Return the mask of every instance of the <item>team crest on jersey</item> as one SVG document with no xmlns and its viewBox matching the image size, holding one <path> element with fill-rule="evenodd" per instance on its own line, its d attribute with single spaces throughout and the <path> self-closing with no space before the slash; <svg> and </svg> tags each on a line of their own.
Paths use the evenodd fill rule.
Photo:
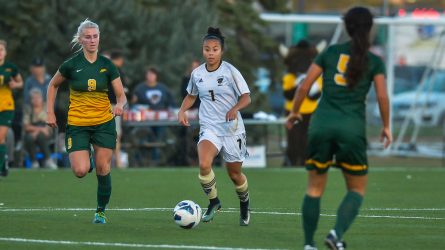
<svg viewBox="0 0 445 250">
<path fill-rule="evenodd" d="M 72 139 L 70 136 L 67 141 L 67 148 L 68 150 L 72 148 Z"/>
<path fill-rule="evenodd" d="M 220 76 L 220 78 L 219 76 L 217 80 L 218 86 L 222 86 L 223 80 L 224 80 L 223 76 Z"/>
<path fill-rule="evenodd" d="M 102 68 L 100 71 L 100 73 L 106 72 L 108 70 L 106 68 Z"/>
<path fill-rule="evenodd" d="M 6 72 L 12 72 L 12 69 L 10 68 L 5 69 Z"/>
</svg>

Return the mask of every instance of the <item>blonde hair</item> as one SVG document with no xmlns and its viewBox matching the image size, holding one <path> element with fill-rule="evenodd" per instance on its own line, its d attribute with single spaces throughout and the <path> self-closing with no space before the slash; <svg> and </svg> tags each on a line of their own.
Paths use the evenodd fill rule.
<svg viewBox="0 0 445 250">
<path fill-rule="evenodd" d="M 7 46 L 7 42 L 5 40 L 1 39 L 0 40 L 0 45 L 3 45 L 5 48 L 6 50 Z"/>
<path fill-rule="evenodd" d="M 73 36 L 71 43 L 73 45 L 72 48 L 72 49 L 77 46 L 78 46 L 81 48 L 77 51 L 79 51 L 82 49 L 82 45 L 80 44 L 79 39 L 85 29 L 92 28 L 98 29 L 97 30 L 100 35 L 100 33 L 99 26 L 95 23 L 91 21 L 87 18 L 83 22 L 82 21 L 78 27 L 77 31 Z"/>
</svg>

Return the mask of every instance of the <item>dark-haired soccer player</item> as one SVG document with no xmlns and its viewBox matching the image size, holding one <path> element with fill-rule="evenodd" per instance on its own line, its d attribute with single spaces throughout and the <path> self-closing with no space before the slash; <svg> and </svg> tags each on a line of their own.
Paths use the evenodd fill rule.
<svg viewBox="0 0 445 250">
<path fill-rule="evenodd" d="M 73 37 L 72 44 L 81 46 L 81 51 L 71 58 L 63 63 L 52 79 L 48 88 L 47 100 L 48 126 L 56 127 L 56 118 L 54 114 L 54 103 L 58 88 L 66 80 L 70 86 L 70 102 L 65 142 L 72 169 L 75 175 L 80 178 L 84 177 L 90 170 L 90 144 L 94 145 L 96 172 L 98 182 L 97 197 L 97 207 L 93 222 L 102 224 L 106 223 L 105 208 L 109 201 L 111 193 L 111 184 L 110 167 L 113 150 L 116 144 L 116 131 L 114 117 L 122 114 L 126 99 L 119 74 L 113 63 L 108 59 L 98 54 L 99 38 L 99 26 L 93 22 L 86 20 L 79 25 L 77 32 Z M 110 84 L 113 88 L 118 101 L 113 110 L 107 95 Z"/>
<path fill-rule="evenodd" d="M 13 96 L 11 90 L 18 89 L 23 87 L 23 81 L 21 75 L 19 74 L 17 66 L 10 62 L 6 61 L 7 49 L 7 44 L 5 40 L 0 40 L 0 176 L 6 177 L 8 174 L 8 168 L 6 160 L 6 146 L 5 142 L 9 127 L 12 125 L 12 121 L 14 117 L 14 112 L 15 108 Z"/>
<path fill-rule="evenodd" d="M 328 169 L 332 165 L 339 167 L 343 172 L 347 188 L 347 193 L 338 209 L 336 224 L 325 239 L 325 245 L 331 249 L 345 249 L 346 245 L 343 240 L 343 236 L 352 223 L 359 211 L 365 192 L 367 181 L 368 162 L 366 152 L 366 140 L 365 99 L 373 81 L 376 90 L 383 126 L 381 133 L 381 138 L 386 148 L 392 140 L 389 117 L 389 103 L 386 90 L 385 73 L 385 66 L 381 59 L 369 51 L 370 45 L 370 39 L 369 35 L 373 24 L 373 17 L 368 9 L 361 7 L 356 7 L 349 10 L 343 18 L 346 29 L 352 40 L 345 43 L 331 46 L 317 57 L 315 61 L 308 70 L 307 76 L 295 96 L 294 101 L 293 113 L 289 115 L 287 124 L 289 128 L 299 117 L 298 111 L 303 100 L 313 83 L 319 76 L 323 74 L 323 84 L 322 97 L 317 109 L 313 115 L 309 130 L 309 137 L 308 156 L 306 163 L 309 175 L 308 185 L 302 208 L 303 227 L 305 235 L 305 250 L 316 250 L 313 237 L 318 223 L 320 208 L 320 199 L 326 186 Z"/>
<path fill-rule="evenodd" d="M 201 102 L 199 110 L 200 135 L 198 145 L 198 151 L 200 171 L 199 179 L 203 189 L 210 201 L 207 211 L 202 217 L 202 221 L 207 222 L 212 220 L 217 210 L 222 207 L 217 195 L 216 180 L 212 167 L 212 162 L 220 152 L 225 160 L 229 176 L 235 185 L 236 191 L 240 200 L 240 226 L 248 226 L 250 219 L 248 182 L 246 177 L 242 172 L 242 164 L 247 154 L 246 145 L 246 134 L 242 118 L 239 111 L 249 105 L 251 101 L 249 88 L 241 73 L 232 65 L 222 60 L 224 48 L 224 39 L 219 29 L 210 27 L 203 40 L 203 55 L 206 62 L 193 70 L 187 90 L 188 94 L 184 99 L 178 115 L 178 121 L 185 126 L 190 126 L 185 112 L 193 105 L 198 95 Z"/>
</svg>

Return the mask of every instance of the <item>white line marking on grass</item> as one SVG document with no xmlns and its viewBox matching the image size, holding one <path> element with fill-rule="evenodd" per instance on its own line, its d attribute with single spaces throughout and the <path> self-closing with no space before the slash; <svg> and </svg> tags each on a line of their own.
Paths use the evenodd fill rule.
<svg viewBox="0 0 445 250">
<path fill-rule="evenodd" d="M 88 242 L 90 241 L 84 242 L 78 241 L 56 240 L 47 240 L 35 239 L 13 238 L 8 238 L 0 237 L 0 241 L 12 242 L 29 243 L 49 244 L 62 245 L 77 245 L 94 246 L 115 247 L 138 248 L 146 248 L 179 249 L 198 249 L 221 250 L 271 250 L 269 249 L 247 248 L 234 248 L 226 247 L 204 246 L 182 245 L 161 244 L 157 245 L 153 244 L 144 244 L 109 242 L 110 243 L 104 242 Z"/>
<path fill-rule="evenodd" d="M 95 211 L 95 209 L 89 208 L 0 208 L 0 212 L 43 212 L 66 211 Z M 445 220 L 445 218 L 441 217 L 410 216 L 384 215 L 369 215 L 363 214 L 357 216 L 367 218 L 380 218 L 403 219 L 410 219 L 433 220 Z M 140 212 L 149 211 L 147 212 L 159 211 L 163 212 L 168 211 L 172 211 L 172 208 L 109 208 L 108 211 L 135 211 Z M 279 215 L 301 215 L 301 212 L 287 212 L 265 211 L 251 211 L 252 214 Z M 417 210 L 397 208 L 387 208 L 390 210 L 381 209 L 375 208 L 377 209 L 367 209 L 373 211 L 417 211 Z M 220 212 L 227 213 L 237 213 L 239 209 L 237 208 L 226 208 Z M 335 217 L 337 214 L 320 214 L 320 216 L 329 217 Z M 434 208 L 425 208 L 430 210 L 435 211 Z M 420 212 L 425 210 L 419 209 Z M 443 209 L 437 208 L 441 211 Z"/>
<path fill-rule="evenodd" d="M 94 211 L 97 209 L 93 208 L 0 208 L 0 212 L 45 212 L 64 211 Z M 106 210 L 111 211 L 173 211 L 173 208 L 109 208 Z"/>
<path fill-rule="evenodd" d="M 360 210 L 378 211 L 445 211 L 445 208 L 364 208 Z"/>
</svg>

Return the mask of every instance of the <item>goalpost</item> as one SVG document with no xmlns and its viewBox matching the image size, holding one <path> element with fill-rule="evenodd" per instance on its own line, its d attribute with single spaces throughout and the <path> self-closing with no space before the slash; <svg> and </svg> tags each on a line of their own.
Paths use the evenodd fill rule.
<svg viewBox="0 0 445 250">
<path fill-rule="evenodd" d="M 405 26 L 418 26 L 427 25 L 441 28 L 442 30 L 445 26 L 445 17 L 437 13 L 434 15 L 415 15 L 407 16 L 405 12 L 403 17 L 376 17 L 374 20 L 376 25 L 382 25 L 387 27 L 385 53 L 387 77 L 388 94 L 391 102 L 394 96 L 395 82 L 396 52 L 397 48 L 396 39 L 396 29 Z M 332 24 L 337 26 L 331 39 L 331 43 L 337 41 L 341 34 L 343 29 L 342 20 L 340 16 L 326 15 L 287 14 L 263 13 L 259 16 L 265 21 L 271 23 L 296 24 L 300 23 L 311 24 Z M 395 143 L 392 147 L 380 154 L 386 155 L 391 154 L 400 154 L 400 146 L 406 133 L 409 119 L 413 119 L 412 115 L 407 115 L 402 126 L 399 136 L 394 136 Z M 420 124 L 413 123 L 415 127 L 411 139 L 412 143 L 413 138 L 417 139 Z M 435 47 L 440 53 L 445 46 L 445 43 L 442 43 L 440 38 Z M 394 131 L 393 124 L 394 119 L 393 106 L 390 104 L 391 124 L 391 131 Z M 438 54 L 443 54 L 433 51 L 430 62 L 437 60 Z M 438 67 L 430 63 L 426 63 L 427 67 Z M 411 105 L 411 109 L 415 108 L 417 99 Z M 420 84 L 423 84 L 423 78 Z M 419 154 L 410 154 L 413 156 Z M 445 134 L 445 126 L 443 132 Z M 445 149 L 445 144 L 442 148 Z M 405 155 L 410 155 L 405 152 Z"/>
</svg>

